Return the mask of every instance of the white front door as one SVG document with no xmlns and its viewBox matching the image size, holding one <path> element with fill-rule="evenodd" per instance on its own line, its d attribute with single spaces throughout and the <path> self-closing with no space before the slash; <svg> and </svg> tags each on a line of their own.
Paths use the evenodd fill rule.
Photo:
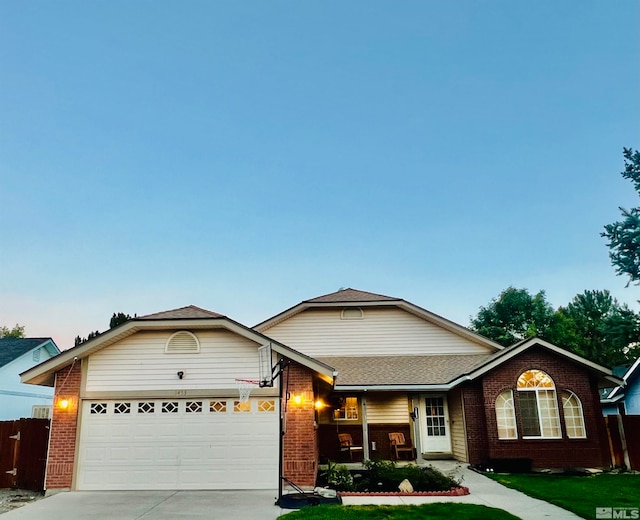
<svg viewBox="0 0 640 520">
<path fill-rule="evenodd" d="M 422 453 L 451 453 L 451 443 L 449 427 L 449 422 L 446 395 L 438 394 L 424 395 L 421 400 L 421 409 L 420 418 L 422 449 Z"/>
</svg>

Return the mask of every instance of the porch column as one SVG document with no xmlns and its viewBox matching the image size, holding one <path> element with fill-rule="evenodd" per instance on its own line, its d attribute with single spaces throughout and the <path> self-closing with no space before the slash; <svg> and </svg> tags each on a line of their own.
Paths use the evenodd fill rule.
<svg viewBox="0 0 640 520">
<path fill-rule="evenodd" d="M 419 464 L 423 462 L 422 453 L 423 452 L 422 448 L 421 431 L 419 422 L 420 418 L 420 414 L 425 412 L 420 407 L 420 397 L 412 397 L 411 400 L 412 412 L 414 413 L 415 417 L 411 419 L 412 423 L 413 440 L 416 451 L 416 463 Z"/>
<path fill-rule="evenodd" d="M 369 443 L 368 427 L 367 420 L 367 404 L 366 395 L 363 395 L 361 400 L 362 406 L 362 427 L 363 431 L 362 435 L 363 439 L 363 460 L 370 460 Z"/>
</svg>

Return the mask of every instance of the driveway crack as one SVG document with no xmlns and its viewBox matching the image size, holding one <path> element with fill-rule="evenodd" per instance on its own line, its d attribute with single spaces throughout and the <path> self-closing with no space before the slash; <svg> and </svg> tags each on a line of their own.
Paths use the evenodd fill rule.
<svg viewBox="0 0 640 520">
<path fill-rule="evenodd" d="M 137 517 L 136 516 L 136 520 L 142 519 L 148 515 L 151 512 L 157 508 L 162 504 L 171 498 L 175 496 L 178 492 L 179 491 L 174 491 L 173 493 L 169 495 L 159 502 L 155 504 L 146 511 Z"/>
</svg>

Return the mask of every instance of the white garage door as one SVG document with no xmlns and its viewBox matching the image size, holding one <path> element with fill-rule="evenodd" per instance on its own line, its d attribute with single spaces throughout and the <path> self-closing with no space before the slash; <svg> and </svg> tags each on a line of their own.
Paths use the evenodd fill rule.
<svg viewBox="0 0 640 520">
<path fill-rule="evenodd" d="M 276 489 L 278 485 L 278 410 L 276 398 L 255 397 L 244 403 L 230 399 L 83 401 L 77 488 L 84 490 L 206 489 Z"/>
</svg>

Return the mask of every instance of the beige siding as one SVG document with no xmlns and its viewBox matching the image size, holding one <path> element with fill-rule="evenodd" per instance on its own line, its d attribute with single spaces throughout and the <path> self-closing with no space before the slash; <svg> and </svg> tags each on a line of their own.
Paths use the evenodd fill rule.
<svg viewBox="0 0 640 520">
<path fill-rule="evenodd" d="M 375 396 L 371 395 L 367 397 L 367 424 L 405 424 L 409 422 L 408 400 L 406 395 L 389 395 Z"/>
<path fill-rule="evenodd" d="M 258 379 L 259 375 L 258 366 L 257 344 L 228 331 L 219 330 L 215 331 L 197 331 L 196 335 L 200 342 L 200 353 L 165 353 L 165 345 L 172 332 L 144 332 L 135 334 L 90 356 L 87 370 L 86 391 L 90 392 L 103 391 L 132 391 L 161 389 L 165 390 L 198 389 L 236 389 L 235 378 Z M 178 370 L 185 372 L 182 381 L 177 375 Z"/>
<path fill-rule="evenodd" d="M 341 308 L 307 310 L 264 331 L 265 334 L 305 354 L 312 356 L 337 356 L 352 355 L 356 356 L 400 354 L 406 355 L 455 354 L 477 354 L 490 352 L 488 348 L 475 343 L 401 309 L 397 308 L 370 308 L 364 307 L 364 319 L 341 319 Z"/>
<path fill-rule="evenodd" d="M 457 460 L 467 462 L 466 438 L 462 405 L 461 394 L 459 390 L 454 390 L 449 394 L 448 399 L 450 427 L 452 446 L 452 451 L 454 456 Z"/>
</svg>

